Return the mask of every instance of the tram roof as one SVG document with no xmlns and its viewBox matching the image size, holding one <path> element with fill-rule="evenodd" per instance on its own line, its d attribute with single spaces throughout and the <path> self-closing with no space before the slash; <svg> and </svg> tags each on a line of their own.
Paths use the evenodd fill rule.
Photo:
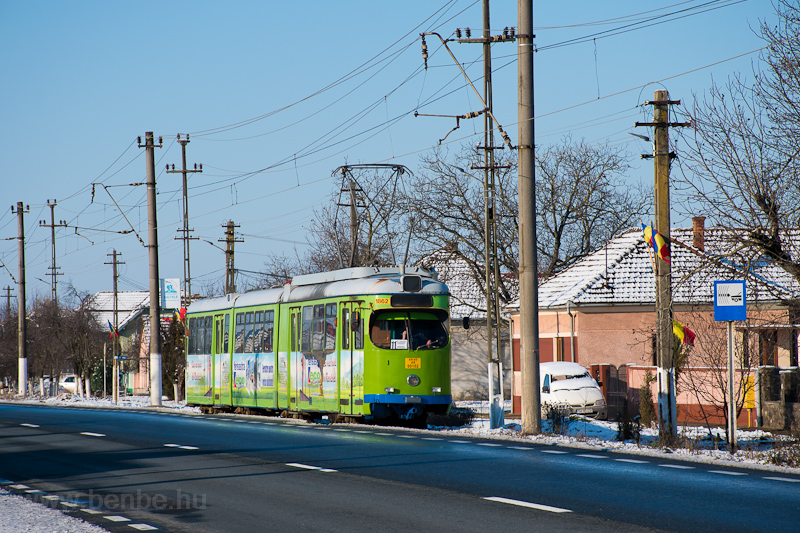
<svg viewBox="0 0 800 533">
<path fill-rule="evenodd" d="M 445 284 L 436 280 L 435 273 L 416 267 L 403 268 L 369 267 L 358 267 L 315 274 L 297 276 L 283 287 L 258 290 L 245 293 L 235 293 L 220 297 L 208 298 L 192 303 L 188 311 L 192 313 L 213 311 L 234 307 L 238 308 L 278 303 L 299 302 L 324 298 L 378 294 L 403 294 L 402 276 L 419 276 L 421 280 L 421 289 L 416 293 L 427 294 L 449 295 L 449 289 Z"/>
</svg>

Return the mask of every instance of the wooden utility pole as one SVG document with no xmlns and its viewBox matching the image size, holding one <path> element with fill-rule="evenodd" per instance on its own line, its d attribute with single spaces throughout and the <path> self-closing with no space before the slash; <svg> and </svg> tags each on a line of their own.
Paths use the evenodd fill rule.
<svg viewBox="0 0 800 533">
<path fill-rule="evenodd" d="M 539 335 L 538 312 L 538 268 L 536 223 L 534 130 L 533 53 L 533 13 L 532 0 L 518 0 L 518 144 L 520 263 L 520 357 L 522 380 L 522 434 L 541 434 L 541 403 L 539 385 Z"/>
<path fill-rule="evenodd" d="M 139 141 L 139 147 L 146 149 L 147 192 L 148 214 L 148 235 L 150 286 L 150 395 L 151 405 L 158 406 L 162 405 L 161 345 L 160 328 L 160 304 L 159 293 L 160 285 L 158 257 L 157 215 L 154 148 L 162 146 L 160 137 L 158 146 L 154 144 L 153 132 L 146 132 L 144 146 Z"/>
<path fill-rule="evenodd" d="M 226 228 L 225 239 L 219 239 L 218 242 L 226 242 L 226 272 L 225 293 L 228 294 L 236 292 L 235 279 L 234 254 L 234 246 L 236 242 L 244 242 L 243 238 L 235 238 L 235 228 L 241 227 L 230 220 L 221 227 Z"/>
<path fill-rule="evenodd" d="M 661 438 L 667 441 L 674 439 L 677 435 L 677 411 L 675 385 L 675 372 L 673 356 L 673 333 L 671 271 L 671 263 L 656 258 L 656 350 L 658 369 L 658 403 L 659 431 Z M 681 101 L 670 101 L 668 91 L 660 90 L 654 92 L 654 100 L 644 103 L 654 107 L 654 119 L 652 123 L 635 123 L 635 126 L 650 126 L 654 128 L 654 141 L 655 225 L 653 229 L 662 235 L 669 244 L 670 232 L 670 208 L 669 183 L 670 161 L 676 155 L 669 150 L 669 127 L 689 126 L 689 123 L 670 123 L 668 118 L 670 105 L 679 105 Z"/>
<path fill-rule="evenodd" d="M 181 139 L 181 134 L 178 134 L 177 142 L 182 145 L 182 170 L 176 170 L 173 163 L 171 171 L 168 164 L 166 173 L 181 173 L 183 176 L 183 228 L 177 230 L 183 234 L 179 237 L 175 237 L 176 240 L 183 240 L 184 262 L 184 305 L 188 305 L 191 301 L 192 294 L 191 289 L 190 256 L 190 252 L 189 241 L 199 239 L 196 237 L 191 237 L 190 232 L 195 230 L 188 228 L 188 191 L 187 174 L 192 173 L 202 172 L 202 164 L 199 165 L 195 164 L 193 169 L 187 169 L 186 152 L 186 145 L 190 142 L 188 133 L 185 139 Z"/>
<path fill-rule="evenodd" d="M 16 212 L 12 206 L 12 212 L 18 215 L 18 243 L 19 265 L 18 314 L 18 352 L 19 356 L 18 375 L 18 382 L 19 394 L 24 397 L 28 392 L 27 383 L 28 375 L 26 338 L 27 328 L 26 305 L 25 264 L 25 256 L 24 213 L 29 212 L 29 206 L 23 206 L 23 202 L 17 202 Z"/>
</svg>

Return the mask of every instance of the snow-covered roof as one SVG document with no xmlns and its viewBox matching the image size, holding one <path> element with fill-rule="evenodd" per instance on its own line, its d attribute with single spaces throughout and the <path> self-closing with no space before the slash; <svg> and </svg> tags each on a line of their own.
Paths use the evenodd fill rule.
<svg viewBox="0 0 800 533">
<path fill-rule="evenodd" d="M 149 291 L 119 291 L 117 294 L 117 306 L 118 328 L 122 329 L 144 309 L 149 307 Z M 91 310 L 94 317 L 98 324 L 104 329 L 108 327 L 108 322 L 114 323 L 114 293 L 111 291 L 103 291 L 97 293 L 90 298 L 86 304 L 86 307 Z"/>
<path fill-rule="evenodd" d="M 546 280 L 538 287 L 539 309 L 564 307 L 569 302 L 573 305 L 652 305 L 655 301 L 655 279 L 649 246 L 645 242 L 641 229 L 631 229 L 609 241 L 606 245 L 583 259 L 573 266 Z M 691 246 L 694 232 L 690 229 L 672 229 L 671 234 L 671 258 L 673 303 L 678 304 L 713 304 L 713 280 L 747 279 L 748 301 L 775 302 L 800 296 L 800 286 L 792 276 L 773 262 L 766 260 L 746 261 L 743 255 L 753 250 L 743 250 L 741 259 L 728 257 L 734 243 L 742 244 L 733 232 L 715 228 L 705 228 L 704 233 L 704 251 Z M 800 246 L 800 234 L 793 234 L 795 244 Z M 514 301 L 508 308 L 518 308 L 520 302 Z M 797 249 L 791 256 L 796 257 Z"/>
<path fill-rule="evenodd" d="M 420 263 L 426 267 L 435 269 L 439 279 L 449 287 L 451 295 L 450 308 L 450 315 L 455 318 L 464 317 L 469 317 L 473 319 L 482 319 L 486 317 L 486 303 L 484 284 L 476 282 L 476 278 L 483 275 L 483 265 L 478 265 L 482 272 L 475 272 L 468 262 L 456 253 L 446 249 L 441 249 L 423 258 Z M 517 289 L 516 279 L 514 282 L 506 284 L 513 290 Z M 509 276 L 507 273 L 500 276 Z"/>
</svg>

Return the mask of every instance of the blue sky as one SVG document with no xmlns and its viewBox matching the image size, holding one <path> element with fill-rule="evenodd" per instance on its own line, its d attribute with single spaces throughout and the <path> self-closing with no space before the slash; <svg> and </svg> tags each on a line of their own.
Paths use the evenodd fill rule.
<svg viewBox="0 0 800 533">
<path fill-rule="evenodd" d="M 50 230 L 38 227 L 38 220 L 50 220 L 49 200 L 56 199 L 55 218 L 81 228 L 56 230 L 60 294 L 72 283 L 81 293 L 112 289 L 112 273 L 108 255 L 114 248 L 122 254 L 120 290 L 148 289 L 147 251 L 133 235 L 112 233 L 130 228 L 106 191 L 98 186 L 92 199 L 92 182 L 104 183 L 137 231 L 147 240 L 146 189 L 121 185 L 145 181 L 145 156 L 135 139 L 151 130 L 165 142 L 156 152 L 161 277 L 182 277 L 182 242 L 174 239 L 181 222 L 180 174 L 164 174 L 164 165 L 182 163 L 176 133 L 189 134 L 188 164 L 202 163 L 204 172 L 189 176 L 190 225 L 199 241 L 191 241 L 193 289 L 224 278 L 224 253 L 204 240 L 219 244 L 225 221 L 233 219 L 244 242 L 236 244 L 236 267 L 259 272 L 268 252 L 303 251 L 314 210 L 328 206 L 339 184 L 331 172 L 344 163 L 398 163 L 416 171 L 420 160 L 454 125 L 453 119 L 414 117 L 414 112 L 460 116 L 482 106 L 435 38 L 429 37 L 429 69 L 422 69 L 419 32 L 435 31 L 447 39 L 459 26 L 480 34 L 482 6 L 472 0 L 408 0 L 404 2 L 332 2 L 196 1 L 154 2 L 58 1 L 16 2 L 0 1 L 0 64 L 3 72 L 0 141 L 6 209 L 0 217 L 0 240 L 0 258 L 9 270 L 0 267 L 0 287 L 13 286 L 17 274 L 17 222 L 9 207 L 20 201 L 31 206 L 25 220 L 28 297 L 50 294 Z M 628 182 L 652 184 L 652 163 L 638 159 L 650 147 L 627 133 L 649 133 L 632 123 L 651 120 L 652 108 L 640 105 L 661 88 L 685 102 L 736 72 L 750 74 L 763 43 L 754 33 L 761 19 L 775 20 L 773 8 L 767 0 L 534 2 L 536 143 L 540 146 L 558 142 L 563 135 L 627 149 L 632 166 Z M 516 143 L 517 69 L 513 42 L 494 45 L 494 114 Z M 481 82 L 480 45 L 449 44 L 473 82 Z M 479 140 L 483 120 L 466 121 L 446 139 L 450 151 Z M 517 24 L 516 1 L 492 3 L 492 34 Z M 673 226 L 687 226 L 693 213 L 673 212 Z"/>
</svg>

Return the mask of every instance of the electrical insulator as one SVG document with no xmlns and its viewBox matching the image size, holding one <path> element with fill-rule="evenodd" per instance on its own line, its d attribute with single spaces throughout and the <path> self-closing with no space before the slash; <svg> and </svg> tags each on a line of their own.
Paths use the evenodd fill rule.
<svg viewBox="0 0 800 533">
<path fill-rule="evenodd" d="M 471 32 L 470 28 L 466 28 L 465 31 L 466 37 L 469 38 L 471 37 Z"/>
<path fill-rule="evenodd" d="M 515 35 L 515 27 L 511 27 L 510 29 L 510 33 L 511 37 L 514 37 Z"/>
<path fill-rule="evenodd" d="M 507 28 L 506 26 L 503 31 L 503 36 L 504 38 L 508 38 L 509 30 L 508 26 Z"/>
<path fill-rule="evenodd" d="M 458 28 L 456 30 L 456 36 L 459 40 L 461 37 L 461 30 L 462 29 Z"/>
</svg>

